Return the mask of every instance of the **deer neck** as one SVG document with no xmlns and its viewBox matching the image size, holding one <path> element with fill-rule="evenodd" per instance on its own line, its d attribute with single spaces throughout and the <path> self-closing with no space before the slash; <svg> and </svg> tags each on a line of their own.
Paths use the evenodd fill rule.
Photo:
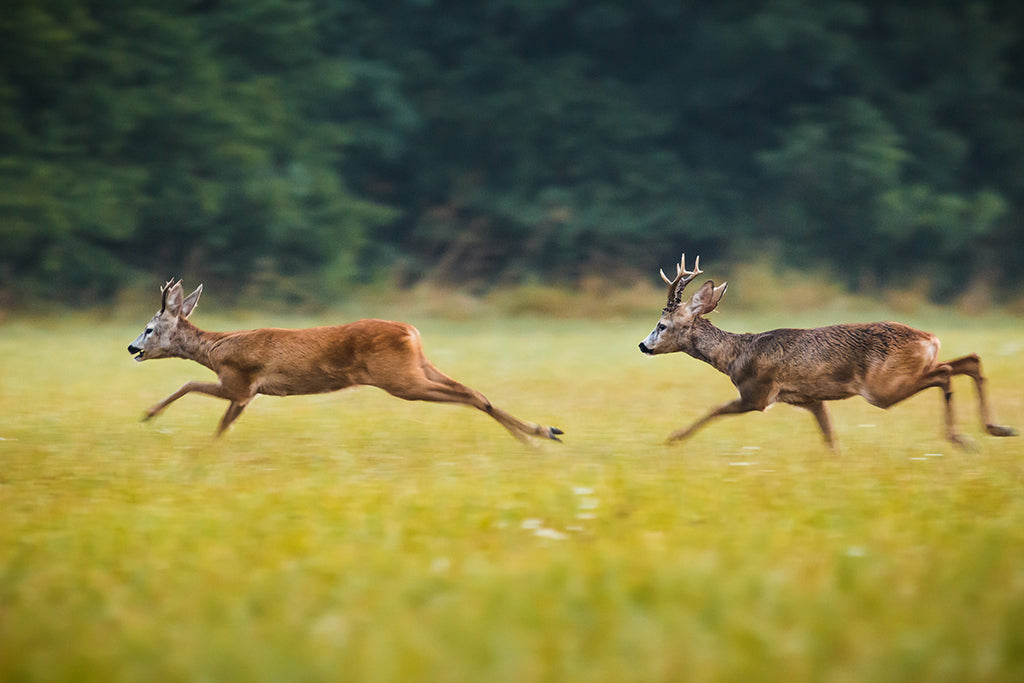
<svg viewBox="0 0 1024 683">
<path fill-rule="evenodd" d="M 212 363 L 210 351 L 214 342 L 223 336 L 223 333 L 209 332 L 200 329 L 182 317 L 178 322 L 173 338 L 174 344 L 173 356 L 194 361 L 208 368 L 215 370 Z"/>
<path fill-rule="evenodd" d="M 691 356 L 708 364 L 727 375 L 733 362 L 740 354 L 743 348 L 741 335 L 721 330 L 703 318 L 698 318 L 693 325 L 682 350 Z"/>
</svg>

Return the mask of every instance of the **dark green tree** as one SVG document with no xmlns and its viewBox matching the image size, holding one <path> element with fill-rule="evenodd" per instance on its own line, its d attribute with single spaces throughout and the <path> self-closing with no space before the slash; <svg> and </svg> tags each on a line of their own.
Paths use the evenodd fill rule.
<svg viewBox="0 0 1024 683">
<path fill-rule="evenodd" d="M 134 278 L 159 279 L 174 273 L 219 283 L 222 291 L 292 299 L 337 300 L 352 283 L 404 263 L 405 281 L 427 277 L 481 286 L 527 278 L 570 281 L 594 270 L 648 268 L 683 248 L 745 261 L 766 248 L 783 250 L 800 264 L 827 264 L 853 285 L 930 277 L 938 296 L 976 276 L 1014 288 L 1024 283 L 1024 148 L 1024 9 L 1006 0 L 938 4 L 916 0 L 895 5 L 879 0 L 725 0 L 717 3 L 470 0 L 373 3 L 362 0 L 202 0 L 169 4 L 119 0 L 19 0 L 0 14 L 0 291 L 88 302 Z"/>
</svg>

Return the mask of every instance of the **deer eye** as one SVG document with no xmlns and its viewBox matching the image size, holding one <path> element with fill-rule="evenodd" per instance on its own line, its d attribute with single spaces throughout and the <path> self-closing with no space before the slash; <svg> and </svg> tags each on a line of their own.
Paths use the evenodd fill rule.
<svg viewBox="0 0 1024 683">
<path fill-rule="evenodd" d="M 668 327 L 663 323 L 659 323 L 657 327 L 658 332 L 660 332 L 664 331 Z"/>
<path fill-rule="evenodd" d="M 153 328 L 151 327 L 147 327 L 145 330 L 145 334 L 148 335 L 152 333 L 153 332 Z"/>
</svg>

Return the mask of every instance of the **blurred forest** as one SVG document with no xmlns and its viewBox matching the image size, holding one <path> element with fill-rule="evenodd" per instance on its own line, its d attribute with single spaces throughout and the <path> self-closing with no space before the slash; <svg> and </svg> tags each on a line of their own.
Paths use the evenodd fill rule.
<svg viewBox="0 0 1024 683">
<path fill-rule="evenodd" d="M 151 288 L 173 274 L 237 292 L 253 286 L 286 299 L 334 300 L 361 283 L 385 282 L 404 287 L 425 280 L 475 290 L 518 282 L 569 284 L 595 272 L 610 278 L 649 277 L 684 250 L 724 262 L 780 253 L 794 267 L 824 268 L 854 291 L 928 281 L 929 295 L 940 299 L 980 280 L 1006 295 L 1024 287 L 1024 5 L 1018 0 L 937 3 L 930 0 L 723 0 L 718 2 L 531 0 L 405 1 L 285 0 L 11 0 L 0 17 L 0 302 L 96 302 L 143 281 Z"/>
</svg>

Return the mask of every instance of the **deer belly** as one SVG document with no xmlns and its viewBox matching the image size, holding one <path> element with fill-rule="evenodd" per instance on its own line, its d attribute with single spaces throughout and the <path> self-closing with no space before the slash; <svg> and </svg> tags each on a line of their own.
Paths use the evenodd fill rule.
<svg viewBox="0 0 1024 683">
<path fill-rule="evenodd" d="M 859 392 L 847 383 L 823 381 L 815 385 L 796 388 L 784 388 L 779 391 L 777 400 L 788 404 L 801 405 L 823 401 L 841 400 L 855 395 Z"/>
<path fill-rule="evenodd" d="M 303 395 L 333 392 L 354 385 L 347 377 L 338 377 L 325 373 L 317 373 L 299 377 L 284 375 L 270 375 L 260 380 L 257 386 L 257 392 L 261 394 L 275 396 Z"/>
</svg>

